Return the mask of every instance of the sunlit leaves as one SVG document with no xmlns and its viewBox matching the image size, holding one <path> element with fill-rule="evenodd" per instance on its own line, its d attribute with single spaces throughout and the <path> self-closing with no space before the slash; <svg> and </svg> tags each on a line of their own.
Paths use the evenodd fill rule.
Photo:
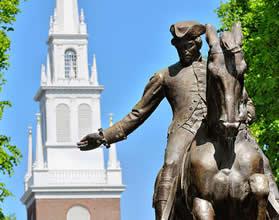
<svg viewBox="0 0 279 220">
<path fill-rule="evenodd" d="M 11 43 L 7 33 L 14 30 L 12 26 L 16 18 L 15 16 L 19 11 L 19 0 L 0 0 L 0 92 L 2 91 L 2 87 L 6 81 L 4 77 L 4 72 L 9 66 L 9 51 Z M 21 157 L 21 154 L 17 147 L 10 144 L 10 138 L 4 135 L 0 135 L 0 203 L 2 203 L 6 197 L 10 196 L 11 192 L 5 187 L 5 184 L 1 180 L 1 176 L 6 175 L 11 176 L 14 171 L 14 166 L 18 165 L 19 161 Z M 4 110 L 7 107 L 11 107 L 10 101 L 0 100 L 0 120 L 2 119 Z M 5 217 L 2 209 L 0 206 L 0 219 L 15 219 L 15 217 Z"/>
</svg>

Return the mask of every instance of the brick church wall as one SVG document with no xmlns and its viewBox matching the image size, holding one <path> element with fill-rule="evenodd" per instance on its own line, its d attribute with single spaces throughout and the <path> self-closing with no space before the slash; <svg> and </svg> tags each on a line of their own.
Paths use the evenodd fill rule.
<svg viewBox="0 0 279 220">
<path fill-rule="evenodd" d="M 85 208 L 89 211 L 91 216 L 90 220 L 120 220 L 120 199 L 39 199 L 34 201 L 27 211 L 28 219 L 29 220 L 66 220 L 68 210 L 74 206 L 81 206 Z M 34 215 L 32 219 L 31 217 L 32 213 Z"/>
</svg>

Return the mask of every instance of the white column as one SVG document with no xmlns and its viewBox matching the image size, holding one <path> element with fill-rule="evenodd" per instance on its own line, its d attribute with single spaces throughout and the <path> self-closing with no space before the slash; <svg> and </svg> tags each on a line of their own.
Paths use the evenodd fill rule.
<svg viewBox="0 0 279 220">
<path fill-rule="evenodd" d="M 36 168 L 38 169 L 42 169 L 44 168 L 44 164 L 43 149 L 42 141 L 41 124 L 41 115 L 42 114 L 38 113 L 36 115 L 37 122 L 36 133 Z"/>
<path fill-rule="evenodd" d="M 28 127 L 28 159 L 27 172 L 27 176 L 30 176 L 28 177 L 32 176 L 32 166 L 33 162 L 32 157 L 32 127 Z"/>
</svg>

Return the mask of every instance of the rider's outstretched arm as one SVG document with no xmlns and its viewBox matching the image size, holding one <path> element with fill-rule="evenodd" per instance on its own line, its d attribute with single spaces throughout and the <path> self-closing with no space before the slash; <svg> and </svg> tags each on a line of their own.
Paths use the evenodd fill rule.
<svg viewBox="0 0 279 220">
<path fill-rule="evenodd" d="M 112 126 L 104 130 L 103 129 L 103 134 L 105 141 L 109 144 L 125 139 L 125 138 L 145 121 L 157 107 L 164 97 L 163 81 L 163 77 L 162 73 L 156 73 L 149 81 L 149 82 L 145 88 L 144 93 L 140 101 L 133 107 L 132 111 L 128 114 L 121 120 L 116 123 Z"/>
</svg>

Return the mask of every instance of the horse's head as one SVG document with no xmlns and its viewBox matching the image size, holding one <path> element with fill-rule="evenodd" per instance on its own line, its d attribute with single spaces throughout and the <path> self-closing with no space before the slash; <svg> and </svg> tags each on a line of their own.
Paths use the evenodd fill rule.
<svg viewBox="0 0 279 220">
<path fill-rule="evenodd" d="M 207 97 L 208 111 L 207 115 L 210 128 L 218 132 L 223 134 L 227 137 L 234 137 L 237 133 L 240 123 L 246 120 L 247 115 L 246 112 L 246 102 L 247 98 L 243 87 L 244 81 L 244 74 L 247 65 L 243 57 L 243 53 L 241 49 L 243 36 L 242 35 L 240 23 L 236 23 L 233 27 L 231 32 L 227 31 L 222 33 L 219 38 L 213 26 L 207 24 L 207 30 L 206 35 L 209 46 L 210 47 L 208 59 L 207 74 Z"/>
</svg>

